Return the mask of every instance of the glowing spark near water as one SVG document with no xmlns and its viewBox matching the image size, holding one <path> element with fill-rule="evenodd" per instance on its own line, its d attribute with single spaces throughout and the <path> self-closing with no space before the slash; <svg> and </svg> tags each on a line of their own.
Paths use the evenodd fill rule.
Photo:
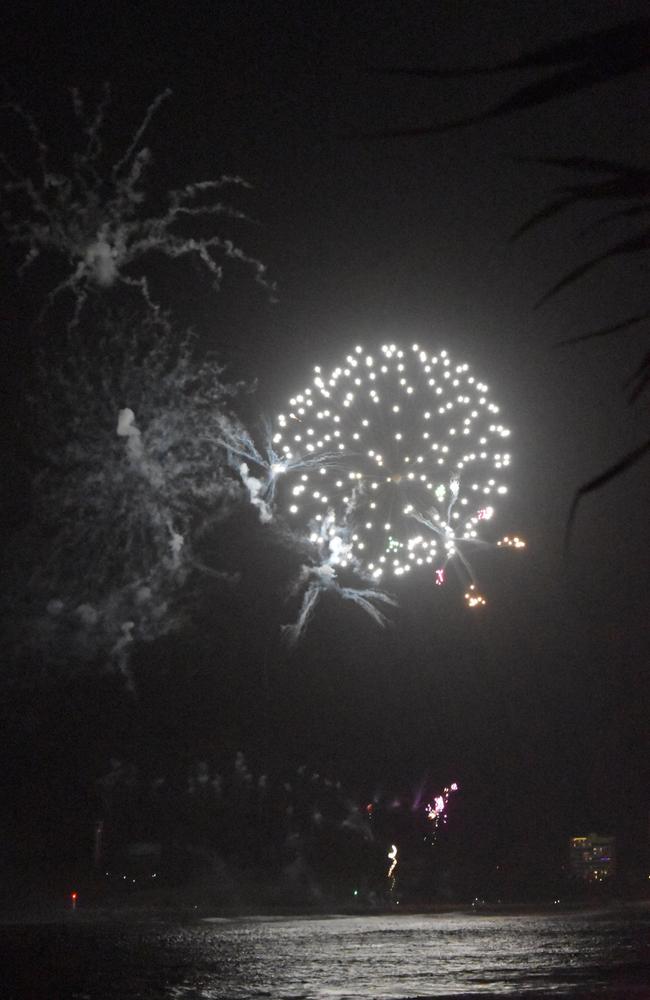
<svg viewBox="0 0 650 1000">
<path fill-rule="evenodd" d="M 390 879 L 392 878 L 397 865 L 397 860 L 398 850 L 397 846 L 393 844 L 388 854 L 388 858 L 391 862 L 386 876 Z"/>
<path fill-rule="evenodd" d="M 396 874 L 395 874 L 398 862 L 397 860 L 398 854 L 398 849 L 396 845 L 392 844 L 387 856 L 390 862 L 391 862 L 387 872 L 387 877 L 389 884 L 389 892 L 391 896 L 394 894 L 396 883 Z"/>
<path fill-rule="evenodd" d="M 498 405 L 491 400 L 487 386 L 471 372 L 468 364 L 454 363 L 445 349 L 434 354 L 414 344 L 404 351 L 392 343 L 371 354 L 359 346 L 328 374 L 316 366 L 312 384 L 290 398 L 287 411 L 276 418 L 272 442 L 278 462 L 285 462 L 286 472 L 275 485 L 278 509 L 289 515 L 290 523 L 320 526 L 329 518 L 335 523 L 342 544 L 337 566 L 352 568 L 376 581 L 399 577 L 421 567 L 429 569 L 437 585 L 444 584 L 447 564 L 453 559 L 472 585 L 476 583 L 463 549 L 480 541 L 479 534 L 496 513 L 494 506 L 485 504 L 506 495 L 511 454 L 503 448 L 511 431 L 501 422 Z M 329 462 L 314 469 L 297 466 L 326 452 Z"/>
</svg>

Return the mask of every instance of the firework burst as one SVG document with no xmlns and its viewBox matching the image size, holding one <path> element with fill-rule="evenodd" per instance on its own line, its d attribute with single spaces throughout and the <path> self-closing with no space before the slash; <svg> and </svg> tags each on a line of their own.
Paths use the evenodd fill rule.
<svg viewBox="0 0 650 1000">
<path fill-rule="evenodd" d="M 277 418 L 272 440 L 277 470 L 275 492 L 277 506 L 286 514 L 290 524 L 308 526 L 312 543 L 330 542 L 325 562 L 332 568 L 350 567 L 376 583 L 399 578 L 420 567 L 428 568 L 437 585 L 445 584 L 447 567 L 452 559 L 462 568 L 470 586 L 467 604 L 475 608 L 484 605 L 464 550 L 489 538 L 489 525 L 508 488 L 510 430 L 501 420 L 499 406 L 491 399 L 487 385 L 472 373 L 468 364 L 455 363 L 444 349 L 435 355 L 416 344 L 406 351 L 391 343 L 372 355 L 359 346 L 328 374 L 316 366 L 312 384 L 290 398 L 288 410 Z M 318 462 L 318 456 L 327 453 L 327 462 Z M 301 467 L 311 461 L 316 467 Z"/>
<path fill-rule="evenodd" d="M 165 209 L 155 212 L 145 183 L 152 157 L 150 149 L 141 142 L 160 105 L 172 94 L 168 89 L 154 99 L 122 155 L 112 163 L 106 163 L 102 132 L 111 96 L 107 87 L 94 115 L 87 116 L 79 90 L 72 90 L 72 106 L 81 141 L 65 172 L 50 165 L 50 151 L 34 120 L 15 103 L 5 108 L 23 123 L 34 148 L 35 160 L 27 177 L 4 156 L 0 161 L 4 173 L 2 222 L 10 242 L 24 249 L 18 273 L 23 273 L 43 258 L 60 261 L 68 272 L 49 293 L 41 316 L 63 293 L 71 294 L 74 305 L 70 326 L 76 326 L 89 295 L 118 285 L 135 287 L 154 311 L 157 307 L 150 297 L 146 268 L 149 257 L 161 255 L 170 260 L 193 257 L 208 274 L 214 286 L 220 283 L 224 260 L 236 261 L 252 268 L 258 281 L 269 288 L 264 265 L 241 249 L 229 236 L 208 230 L 229 221 L 246 219 L 244 214 L 221 199 L 224 188 L 249 187 L 242 178 L 230 176 L 190 183 L 167 193 Z"/>
<path fill-rule="evenodd" d="M 189 338 L 176 347 L 164 320 L 151 318 L 137 324 L 106 319 L 103 329 L 92 342 L 75 334 L 66 359 L 53 364 L 43 360 L 32 393 L 31 413 L 41 467 L 33 482 L 34 517 L 28 546 L 20 539 L 19 605 L 25 608 L 27 631 L 35 643 L 64 642 L 70 648 L 77 632 L 79 649 L 93 655 L 108 649 L 117 662 L 124 663 L 125 651 L 134 639 L 153 639 L 177 625 L 174 604 L 191 571 L 199 570 L 221 577 L 219 570 L 204 566 L 197 557 L 196 538 L 212 520 L 224 515 L 238 488 L 227 477 L 218 442 L 224 412 L 233 390 L 222 382 L 222 368 L 212 359 L 196 360 Z"/>
</svg>

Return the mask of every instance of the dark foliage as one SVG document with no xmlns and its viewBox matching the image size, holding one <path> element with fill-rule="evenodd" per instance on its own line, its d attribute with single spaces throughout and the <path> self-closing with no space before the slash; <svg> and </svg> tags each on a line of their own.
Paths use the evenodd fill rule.
<svg viewBox="0 0 650 1000">
<path fill-rule="evenodd" d="M 640 19 L 605 30 L 581 35 L 543 47 L 497 65 L 443 69 L 427 67 L 396 67 L 370 68 L 374 72 L 438 80 L 459 78 L 538 68 L 555 68 L 554 72 L 542 79 L 521 87 L 504 100 L 480 113 L 426 126 L 385 130 L 375 134 L 385 136 L 412 136 L 437 134 L 530 108 L 609 81 L 622 75 L 640 70 L 650 65 L 650 19 Z"/>
<path fill-rule="evenodd" d="M 475 115 L 456 118 L 426 126 L 386 130 L 373 134 L 377 137 L 409 137 L 438 135 L 457 128 L 488 121 L 519 111 L 527 110 L 639 71 L 650 65 L 650 19 L 642 18 L 607 29 L 581 35 L 545 46 L 494 66 L 477 66 L 465 68 L 399 67 L 372 68 L 373 72 L 438 80 L 538 69 L 550 71 L 542 78 L 518 88 L 504 100 Z M 650 168 L 582 155 L 569 157 L 541 157 L 522 159 L 572 172 L 577 181 L 556 190 L 554 199 L 526 220 L 513 235 L 513 240 L 569 208 L 579 205 L 599 206 L 614 203 L 615 207 L 592 222 L 580 235 L 586 236 L 610 222 L 643 222 L 650 213 Z M 606 261 L 646 252 L 650 247 L 650 226 L 642 224 L 639 229 L 610 243 L 603 251 L 589 257 L 554 284 L 538 302 L 540 306 Z M 633 466 L 650 452 L 650 439 L 630 451 L 610 467 L 581 486 L 574 496 L 567 524 L 568 540 L 580 500 L 586 495 L 600 488 Z M 640 312 L 609 325 L 561 342 L 567 344 L 626 332 L 648 322 L 650 312 Z M 634 402 L 650 385 L 650 353 L 648 349 L 626 384 L 629 402 Z"/>
</svg>

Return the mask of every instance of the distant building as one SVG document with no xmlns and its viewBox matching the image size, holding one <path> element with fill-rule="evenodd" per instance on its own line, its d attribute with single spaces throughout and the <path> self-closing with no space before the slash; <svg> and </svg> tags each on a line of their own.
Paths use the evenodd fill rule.
<svg viewBox="0 0 650 1000">
<path fill-rule="evenodd" d="M 570 864 L 573 877 L 582 882 L 589 883 L 604 883 L 610 881 L 616 873 L 616 846 L 615 837 L 591 833 L 586 836 L 573 837 L 570 841 Z"/>
</svg>

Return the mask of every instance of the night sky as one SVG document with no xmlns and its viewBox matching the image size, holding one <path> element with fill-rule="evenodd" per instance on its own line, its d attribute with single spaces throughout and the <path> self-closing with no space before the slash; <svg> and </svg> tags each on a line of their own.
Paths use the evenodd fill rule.
<svg viewBox="0 0 650 1000">
<path fill-rule="evenodd" d="M 113 755 L 163 769 L 179 758 L 224 759 L 241 748 L 257 764 L 299 762 L 341 778 L 361 796 L 458 781 L 457 828 L 468 843 L 479 840 L 502 854 L 512 842 L 558 843 L 590 829 L 618 834 L 632 863 L 648 836 L 649 601 L 648 465 L 639 464 L 581 504 L 568 553 L 562 547 L 574 490 L 641 441 L 647 430 L 647 399 L 627 407 L 623 385 L 644 351 L 641 332 L 562 348 L 556 343 L 632 313 L 643 304 L 642 264 L 637 257 L 606 263 L 537 310 L 534 304 L 552 284 L 601 244 L 577 235 L 594 216 L 577 210 L 541 225 L 511 244 L 509 237 L 567 178 L 560 170 L 521 159 L 585 154 L 638 163 L 647 140 L 642 76 L 631 76 L 547 105 L 439 136 L 371 139 L 366 134 L 477 113 L 537 72 L 437 82 L 371 72 L 371 67 L 494 64 L 555 40 L 642 16 L 646 3 L 561 0 L 368 3 L 214 3 L 173 5 L 121 4 L 22 4 L 2 26 L 5 91 L 35 115 L 52 143 L 67 139 L 67 87 L 78 86 L 92 105 L 106 79 L 112 86 L 107 143 L 124 144 L 155 95 L 170 86 L 174 96 L 159 110 L 148 135 L 159 190 L 197 178 L 236 173 L 254 185 L 240 203 L 256 222 L 238 231 L 241 244 L 265 262 L 277 289 L 276 302 L 235 268 L 216 295 L 197 271 L 180 263 L 168 279 L 176 317 L 193 326 L 235 378 L 257 382 L 248 411 L 273 415 L 307 381 L 312 365 L 334 366 L 357 342 L 373 349 L 387 339 L 446 348 L 487 380 L 513 431 L 511 489 L 498 523 L 528 539 L 526 553 L 483 552 L 475 564 L 490 605 L 469 613 L 457 587 L 436 588 L 425 578 L 398 583 L 394 625 L 382 632 L 353 605 L 325 598 L 304 641 L 291 653 L 280 642 L 279 629 L 298 609 L 286 593 L 294 567 L 246 509 L 210 539 L 222 565 L 242 573 L 238 587 L 198 596 L 186 630 L 134 652 L 135 695 L 116 676 L 34 678 L 9 671 L 5 705 L 9 725 L 8 804 L 36 818 L 43 787 L 52 788 L 53 817 L 68 794 L 81 828 L 93 819 L 92 784 Z M 30 288 L 17 284 L 5 253 L 6 399 L 20 394 L 29 353 Z M 29 489 L 20 431 L 12 423 L 2 445 L 17 474 L 8 491 L 8 531 L 25 528 Z"/>
</svg>

